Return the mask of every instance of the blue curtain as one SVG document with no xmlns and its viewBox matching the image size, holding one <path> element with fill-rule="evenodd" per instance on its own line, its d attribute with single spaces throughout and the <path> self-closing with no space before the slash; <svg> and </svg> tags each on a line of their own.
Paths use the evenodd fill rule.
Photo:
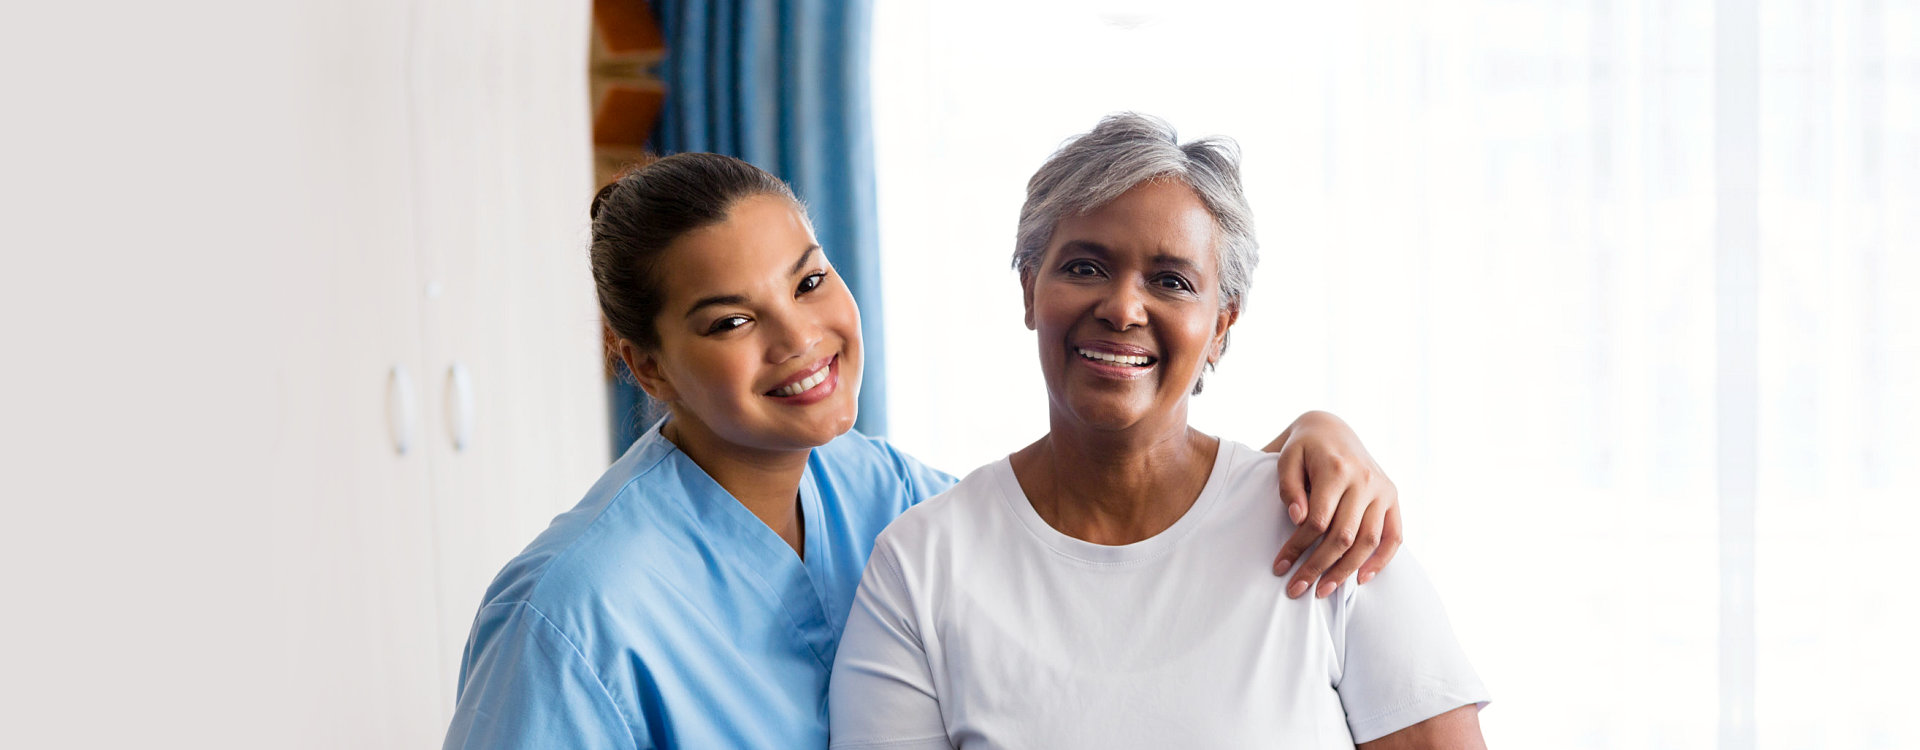
<svg viewBox="0 0 1920 750">
<path fill-rule="evenodd" d="M 669 50 L 659 69 L 668 93 L 650 146 L 660 155 L 701 150 L 736 156 L 785 179 L 808 205 L 821 246 L 853 292 L 862 311 L 865 360 L 858 429 L 874 436 L 886 433 L 881 285 L 877 243 L 869 79 L 871 0 L 653 0 Z"/>
</svg>

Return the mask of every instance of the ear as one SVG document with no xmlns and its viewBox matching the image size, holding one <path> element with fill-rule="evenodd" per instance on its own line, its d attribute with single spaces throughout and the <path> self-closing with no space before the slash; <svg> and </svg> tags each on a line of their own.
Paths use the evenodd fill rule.
<svg viewBox="0 0 1920 750">
<path fill-rule="evenodd" d="M 669 403 L 677 399 L 677 393 L 661 370 L 659 362 L 654 355 L 644 352 L 632 341 L 622 338 L 617 341 L 616 345 L 619 355 L 637 382 L 650 398 L 663 403 Z"/>
<path fill-rule="evenodd" d="M 1024 308 L 1024 324 L 1030 330 L 1036 330 L 1034 311 L 1035 294 L 1033 272 L 1028 270 L 1021 270 L 1020 275 L 1020 281 L 1022 288 Z"/>
<path fill-rule="evenodd" d="M 1237 305 L 1230 305 L 1217 316 L 1211 349 L 1207 360 L 1209 364 L 1217 366 L 1219 359 L 1223 356 L 1226 349 L 1229 330 L 1237 321 L 1239 311 Z"/>
</svg>

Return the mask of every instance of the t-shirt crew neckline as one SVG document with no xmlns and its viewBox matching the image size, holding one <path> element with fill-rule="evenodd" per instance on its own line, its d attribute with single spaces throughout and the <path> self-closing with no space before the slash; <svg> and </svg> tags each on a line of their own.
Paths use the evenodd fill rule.
<svg viewBox="0 0 1920 750">
<path fill-rule="evenodd" d="M 1041 518 L 1019 483 L 1011 467 L 1010 456 L 1002 458 L 993 465 L 994 481 L 1009 509 L 1039 543 L 1064 557 L 1093 565 L 1123 565 L 1148 561 L 1168 551 L 1200 524 L 1215 505 L 1232 467 L 1237 445 L 1225 439 L 1217 439 L 1216 456 L 1208 479 L 1200 494 L 1182 516 L 1166 529 L 1147 539 L 1124 545 L 1104 545 L 1075 538 L 1056 529 Z"/>
</svg>

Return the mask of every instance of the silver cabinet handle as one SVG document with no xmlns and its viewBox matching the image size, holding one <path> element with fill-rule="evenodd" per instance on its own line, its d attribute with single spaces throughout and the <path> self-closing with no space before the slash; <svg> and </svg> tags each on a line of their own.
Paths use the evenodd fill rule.
<svg viewBox="0 0 1920 750">
<path fill-rule="evenodd" d="M 471 379 L 468 368 L 456 361 L 449 368 L 447 377 L 446 406 L 448 417 L 448 426 L 454 451 L 463 451 L 470 444 L 473 427 L 473 397 Z"/>
<path fill-rule="evenodd" d="M 416 426 L 413 386 L 408 371 L 404 365 L 395 363 L 390 372 L 387 397 L 388 420 L 391 438 L 397 455 L 406 455 L 410 450 Z"/>
</svg>

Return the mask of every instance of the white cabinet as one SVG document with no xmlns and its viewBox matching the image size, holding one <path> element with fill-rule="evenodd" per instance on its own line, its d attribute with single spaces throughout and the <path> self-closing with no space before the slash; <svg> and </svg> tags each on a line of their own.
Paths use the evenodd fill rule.
<svg viewBox="0 0 1920 750">
<path fill-rule="evenodd" d="M 585 72 L 587 4 L 428 2 L 398 8 L 368 1 L 353 8 L 367 23 L 348 26 L 341 46 L 380 60 L 364 69 L 381 72 L 342 92 L 339 132 L 367 134 L 337 155 L 346 165 L 337 184 L 346 236 L 324 250 L 338 270 L 322 327 L 339 336 L 327 350 L 295 351 L 313 368 L 318 405 L 349 404 L 342 412 L 314 413 L 313 446 L 294 451 L 288 473 L 313 475 L 324 489 L 284 498 L 308 515 L 277 552 L 298 616 L 288 624 L 301 644 L 283 710 L 309 728 L 301 735 L 314 747 L 416 747 L 436 745 L 450 713 L 462 645 L 486 585 L 500 566 L 581 496 L 608 461 L 597 317 L 585 246 L 586 211 L 592 189 Z M 398 364 L 411 373 L 414 435 L 405 455 L 389 444 L 389 370 Z"/>
<path fill-rule="evenodd" d="M 598 317 L 586 256 L 586 214 L 593 187 L 586 82 L 588 1 L 310 0 L 288 3 L 193 0 L 163 8 L 131 2 L 39 10 L 31 44 L 9 46 L 6 73 L 40 82 L 19 90 L 23 129 L 7 151 L 4 286 L 9 348 L 4 396 L 7 519 L 0 558 L 15 580 L 0 634 L 4 747 L 437 747 L 450 714 L 460 649 L 488 579 L 557 513 L 577 502 L 608 462 Z M 405 452 L 396 450 L 396 427 L 412 426 Z"/>
<path fill-rule="evenodd" d="M 448 20 L 417 38 L 414 89 L 427 91 L 413 111 L 416 162 L 435 188 L 418 195 L 420 267 L 431 293 L 423 304 L 425 379 L 430 384 L 433 498 L 439 534 L 441 665 L 449 702 L 464 637 L 491 576 L 557 514 L 577 502 L 608 462 L 608 431 L 600 361 L 599 316 L 587 261 L 587 217 L 593 186 L 586 69 L 587 4 L 558 8 L 540 2 L 488 3 L 437 1 L 422 5 L 426 16 Z"/>
</svg>

